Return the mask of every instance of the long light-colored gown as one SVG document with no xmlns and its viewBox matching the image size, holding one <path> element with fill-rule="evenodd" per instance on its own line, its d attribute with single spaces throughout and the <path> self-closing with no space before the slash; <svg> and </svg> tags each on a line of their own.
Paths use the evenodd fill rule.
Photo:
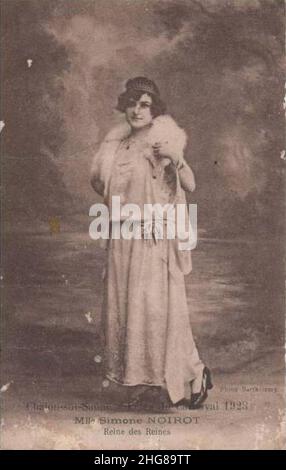
<svg viewBox="0 0 286 470">
<path fill-rule="evenodd" d="M 172 402 L 176 403 L 189 394 L 188 385 L 191 380 L 198 385 L 195 392 L 200 390 L 203 364 L 199 357 L 193 338 L 186 296 L 185 279 L 174 240 L 167 240 L 164 236 L 164 240 L 126 239 L 109 239 L 108 244 L 108 253 L 103 310 L 105 341 L 105 355 L 104 359 L 106 378 L 124 385 L 132 386 L 141 384 L 162 386 L 166 389 Z M 130 203 L 137 204 L 143 210 L 143 203 L 164 203 L 172 201 L 175 191 L 176 179 L 171 167 L 155 166 L 152 151 L 142 133 L 137 136 L 131 136 L 121 141 L 115 155 L 107 197 L 107 202 L 111 207 L 111 196 L 120 196 L 122 204 Z"/>
</svg>

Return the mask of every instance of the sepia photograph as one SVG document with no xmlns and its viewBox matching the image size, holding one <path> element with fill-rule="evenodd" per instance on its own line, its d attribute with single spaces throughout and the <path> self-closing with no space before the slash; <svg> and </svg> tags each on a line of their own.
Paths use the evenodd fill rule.
<svg viewBox="0 0 286 470">
<path fill-rule="evenodd" d="M 0 446 L 1 450 L 285 450 L 285 163 L 285 4 L 283 0 L 1 0 L 1 127 L 1 415 Z M 111 464 L 103 453 L 96 464 Z"/>
</svg>

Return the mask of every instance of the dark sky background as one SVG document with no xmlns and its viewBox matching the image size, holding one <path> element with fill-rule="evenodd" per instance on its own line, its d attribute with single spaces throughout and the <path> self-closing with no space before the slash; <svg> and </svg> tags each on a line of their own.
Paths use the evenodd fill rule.
<svg viewBox="0 0 286 470">
<path fill-rule="evenodd" d="M 114 109 L 118 94 L 122 91 L 126 80 L 137 75 L 146 75 L 157 82 L 169 111 L 188 133 L 189 141 L 186 156 L 196 175 L 197 189 L 189 201 L 198 204 L 199 226 L 220 233 L 245 233 L 273 235 L 282 230 L 284 197 L 282 171 L 285 161 L 281 156 L 284 146 L 284 0 L 3 0 L 1 4 L 2 58 L 2 83 L 1 119 L 6 123 L 1 135 L 2 171 L 6 219 L 15 227 L 20 220 L 34 226 L 56 215 L 70 221 L 78 214 L 88 216 L 89 206 L 97 200 L 89 184 L 90 164 L 99 141 L 107 130 L 121 117 Z"/>
</svg>

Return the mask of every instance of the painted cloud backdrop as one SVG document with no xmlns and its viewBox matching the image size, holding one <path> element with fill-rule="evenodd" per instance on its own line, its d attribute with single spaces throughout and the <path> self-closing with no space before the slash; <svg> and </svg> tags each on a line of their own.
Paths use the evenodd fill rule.
<svg viewBox="0 0 286 470">
<path fill-rule="evenodd" d="M 96 199 L 89 185 L 90 163 L 99 141 L 112 124 L 121 117 L 115 109 L 117 96 L 122 90 L 127 79 L 140 74 L 149 76 L 157 82 L 170 112 L 186 130 L 190 138 L 186 157 L 195 171 L 198 188 L 191 201 L 198 203 L 201 224 L 223 230 L 262 229 L 275 231 L 279 226 L 279 212 L 282 208 L 282 168 L 285 161 L 279 157 L 284 147 L 283 83 L 284 61 L 284 2 L 277 0 L 149 0 L 7 0 L 2 3 L 3 67 L 1 119 L 6 123 L 2 132 L 3 180 L 6 185 L 7 215 L 12 217 L 16 210 L 32 220 L 58 214 L 69 217 L 76 213 L 88 213 L 89 205 Z"/>
</svg>

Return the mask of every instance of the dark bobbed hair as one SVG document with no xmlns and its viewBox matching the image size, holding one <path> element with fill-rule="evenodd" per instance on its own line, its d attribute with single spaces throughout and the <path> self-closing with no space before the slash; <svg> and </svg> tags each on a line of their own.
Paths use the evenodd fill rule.
<svg viewBox="0 0 286 470">
<path fill-rule="evenodd" d="M 153 118 L 166 113 L 166 105 L 157 94 L 155 94 L 143 90 L 139 90 L 129 89 L 119 95 L 117 104 L 116 109 L 121 112 L 125 112 L 128 106 L 130 106 L 130 100 L 132 99 L 136 101 L 140 99 L 142 95 L 147 94 L 152 98 L 151 113 Z"/>
</svg>

